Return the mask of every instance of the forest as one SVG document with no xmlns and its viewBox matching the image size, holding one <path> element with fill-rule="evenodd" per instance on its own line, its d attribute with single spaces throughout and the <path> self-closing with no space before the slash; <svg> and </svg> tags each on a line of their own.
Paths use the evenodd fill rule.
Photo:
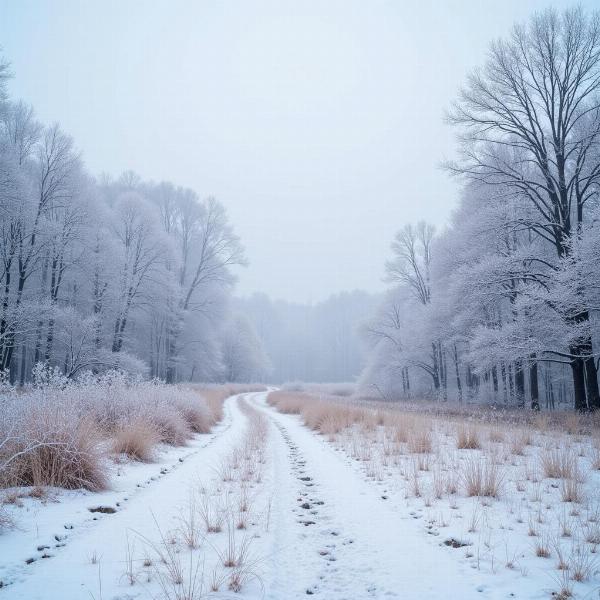
<svg viewBox="0 0 600 600">
<path fill-rule="evenodd" d="M 550 10 L 533 17 L 527 25 L 516 26 L 509 37 L 491 44 L 486 62 L 470 75 L 447 115 L 447 122 L 458 131 L 459 157 L 444 167 L 463 181 L 463 193 L 448 228 L 438 234 L 425 221 L 399 229 L 385 273 L 392 287 L 376 315 L 364 328 L 372 350 L 361 384 L 383 398 L 415 397 L 428 392 L 436 398 L 461 400 L 472 398 L 535 409 L 567 404 L 578 410 L 597 410 L 600 406 L 598 386 L 598 335 L 600 232 L 600 26 L 597 15 L 590 18 L 579 8 L 560 15 Z"/>
<path fill-rule="evenodd" d="M 11 73 L 7 60 L 0 63 L 0 149 L 1 271 L 0 368 L 12 382 L 28 383 L 37 364 L 61 372 L 71 379 L 86 371 L 100 372 L 115 369 L 172 382 L 189 381 L 259 380 L 268 366 L 254 332 L 243 317 L 232 312 L 231 298 L 236 268 L 245 264 L 244 250 L 222 206 L 214 197 L 201 200 L 195 192 L 168 182 L 146 182 L 129 170 L 115 180 L 105 175 L 95 178 L 88 173 L 73 139 L 56 124 L 46 126 L 37 121 L 32 106 L 8 99 L 7 86 Z"/>
<path fill-rule="evenodd" d="M 600 15 L 594 4 L 545 6 L 542 1 L 368 2 L 357 0 L 175 2 L 35 0 L 0 4 L 0 168 L 0 600 L 232 600 L 348 599 L 591 600 L 600 590 Z"/>
<path fill-rule="evenodd" d="M 272 300 L 264 295 L 234 299 L 236 280 L 248 258 L 222 203 L 173 183 L 145 181 L 129 170 L 117 177 L 89 174 L 75 141 L 56 124 L 45 125 L 37 121 L 33 107 L 8 95 L 12 71 L 6 59 L 0 65 L 1 278 L 0 369 L 11 382 L 25 385 L 39 364 L 73 379 L 85 371 L 121 370 L 167 381 L 356 381 L 360 395 L 386 399 L 412 398 L 493 403 L 537 409 L 570 405 L 579 411 L 600 408 L 598 385 L 599 232 L 600 138 L 600 42 L 597 18 L 579 8 L 560 14 L 550 11 L 539 13 L 505 39 L 492 43 L 484 63 L 470 74 L 445 118 L 457 135 L 457 156 L 442 167 L 461 182 L 461 197 L 448 225 L 440 230 L 424 221 L 399 226 L 385 269 L 386 293 L 345 292 L 313 305 Z"/>
</svg>

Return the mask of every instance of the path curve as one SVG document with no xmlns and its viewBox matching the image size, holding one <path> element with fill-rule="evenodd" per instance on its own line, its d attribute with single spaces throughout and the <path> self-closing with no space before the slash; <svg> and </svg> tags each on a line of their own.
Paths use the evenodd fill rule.
<svg viewBox="0 0 600 600">
<path fill-rule="evenodd" d="M 361 478 L 329 444 L 303 426 L 297 416 L 282 414 L 266 404 L 267 393 L 251 395 L 252 403 L 271 419 L 275 481 L 274 486 L 277 491 L 275 543 L 265 578 L 266 597 L 274 600 L 298 598 L 314 595 L 329 600 L 381 598 L 431 599 L 444 598 L 495 597 L 493 590 L 479 585 L 479 577 L 441 549 L 433 548 L 410 516 L 401 514 L 384 501 L 376 488 Z"/>
</svg>

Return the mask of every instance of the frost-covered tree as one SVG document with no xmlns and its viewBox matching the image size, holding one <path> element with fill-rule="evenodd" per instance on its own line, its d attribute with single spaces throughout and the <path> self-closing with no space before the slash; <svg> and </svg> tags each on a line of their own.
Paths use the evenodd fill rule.
<svg viewBox="0 0 600 600">
<path fill-rule="evenodd" d="M 462 158 L 450 167 L 457 173 L 492 186 L 508 187 L 524 203 L 529 203 L 533 210 L 515 214 L 512 225 L 527 230 L 553 246 L 556 261 L 569 256 L 573 236 L 579 235 L 587 217 L 586 212 L 597 199 L 600 180 L 600 13 L 587 14 L 580 6 L 560 13 L 551 9 L 534 15 L 527 24 L 516 26 L 508 39 L 491 44 L 486 65 L 472 73 L 449 116 L 450 122 L 460 128 Z M 576 405 L 579 409 L 600 407 L 600 397 L 592 336 L 579 338 L 568 350 Z M 589 309 L 581 302 L 577 311 L 568 316 L 575 328 L 590 319 Z"/>
<path fill-rule="evenodd" d="M 165 182 L 158 184 L 143 181 L 137 174 L 127 171 L 115 181 L 105 175 L 95 180 L 85 170 L 73 140 L 56 125 L 44 127 L 37 122 L 32 107 L 8 99 L 9 65 L 0 59 L 0 371 L 21 384 L 30 381 L 37 363 L 72 378 L 87 370 L 96 371 L 119 368 L 170 380 L 224 380 L 228 368 L 223 361 L 225 343 L 231 342 L 231 296 L 235 279 L 234 268 L 245 263 L 242 247 L 229 222 L 224 206 L 212 198 L 202 201 L 195 192 Z M 252 358 L 243 352 L 256 352 L 256 360 L 262 360 L 260 346 L 248 344 L 239 349 L 239 360 L 251 365 Z"/>
</svg>

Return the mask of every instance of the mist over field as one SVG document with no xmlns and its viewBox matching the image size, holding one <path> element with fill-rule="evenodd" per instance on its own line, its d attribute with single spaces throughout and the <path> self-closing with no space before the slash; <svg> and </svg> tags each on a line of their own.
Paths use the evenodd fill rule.
<svg viewBox="0 0 600 600">
<path fill-rule="evenodd" d="M 389 598 L 593 598 L 600 589 L 600 420 L 600 11 L 595 0 L 454 1 L 124 0 L 0 1 L 0 599 L 111 599 L 299 598 L 314 594 L 326 600 Z"/>
</svg>

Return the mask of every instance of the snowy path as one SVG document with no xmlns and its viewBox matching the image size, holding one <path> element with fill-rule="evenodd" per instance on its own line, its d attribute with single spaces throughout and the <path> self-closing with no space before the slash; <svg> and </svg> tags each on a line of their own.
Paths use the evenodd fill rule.
<svg viewBox="0 0 600 600">
<path fill-rule="evenodd" d="M 385 495 L 381 487 L 365 480 L 349 460 L 321 437 L 304 428 L 297 416 L 281 414 L 266 404 L 267 392 L 241 395 L 269 421 L 264 478 L 254 491 L 260 510 L 253 531 L 253 549 L 260 558 L 257 569 L 260 580 L 249 581 L 238 595 L 226 590 L 226 585 L 209 597 L 285 600 L 315 596 L 324 600 L 357 600 L 374 598 L 433 599 L 450 597 L 467 599 L 542 598 L 548 594 L 514 594 L 465 562 L 456 550 L 440 546 L 442 539 L 424 534 L 422 515 Z M 162 531 L 173 530 L 189 505 L 190 488 L 198 485 L 198 479 L 218 481 L 214 467 L 244 439 L 248 420 L 235 396 L 225 402 L 225 419 L 212 435 L 199 436 L 190 447 L 168 454 L 169 464 L 136 465 L 118 481 L 118 488 L 104 494 L 63 495 L 58 503 L 39 508 L 38 519 L 14 535 L 16 543 L 0 539 L 0 576 L 10 584 L 0 591 L 0 599 L 21 600 L 123 600 L 161 598 L 139 579 L 132 585 L 127 580 L 127 550 L 140 557 L 140 535 L 157 538 L 156 520 Z M 110 504 L 118 508 L 114 514 L 89 514 L 89 507 Z M 24 560 L 30 555 L 37 559 L 29 565 Z M 68 519 L 74 529 L 62 527 Z M 147 476 L 154 469 L 158 476 Z M 10 557 L 3 551 L 11 547 Z"/>
<path fill-rule="evenodd" d="M 363 480 L 331 446 L 304 427 L 296 416 L 280 414 L 265 404 L 266 394 L 255 394 L 253 403 L 266 413 L 272 421 L 274 433 L 272 444 L 275 461 L 275 487 L 277 495 L 272 560 L 264 579 L 268 599 L 297 598 L 313 595 L 329 600 L 379 598 L 437 599 L 446 597 L 463 598 L 505 598 L 507 593 L 495 594 L 493 588 L 483 584 L 478 574 L 449 554 L 452 550 L 437 547 L 428 540 L 409 514 L 403 516 L 382 498 L 376 487 Z"/>
<path fill-rule="evenodd" d="M 77 512 L 84 515 L 77 523 L 77 515 L 66 513 L 74 510 L 74 504 L 68 497 L 48 509 L 57 509 L 62 520 L 55 521 L 56 536 L 62 540 L 58 545 L 52 535 L 48 540 L 47 559 L 37 558 L 32 564 L 24 564 L 23 555 L 0 556 L 0 568 L 10 584 L 0 591 L 0 599 L 23 600 L 77 600 L 81 598 L 100 600 L 150 597 L 144 590 L 128 586 L 125 576 L 128 544 L 133 553 L 136 540 L 135 531 L 147 536 L 156 535 L 155 519 L 164 532 L 172 526 L 186 507 L 190 486 L 200 476 L 211 470 L 221 454 L 241 437 L 246 419 L 240 411 L 235 396 L 226 400 L 224 421 L 212 435 L 197 436 L 194 448 L 179 449 L 180 457 L 167 469 L 161 466 L 159 475 L 133 485 L 134 494 L 125 493 L 115 514 L 90 514 L 86 507 Z M 85 494 L 82 500 L 85 507 L 106 505 L 106 499 L 119 497 L 114 490 L 105 494 Z M 34 557 L 41 539 L 33 524 L 29 524 L 31 553 Z M 65 519 L 69 519 L 69 530 L 64 529 Z"/>
</svg>

